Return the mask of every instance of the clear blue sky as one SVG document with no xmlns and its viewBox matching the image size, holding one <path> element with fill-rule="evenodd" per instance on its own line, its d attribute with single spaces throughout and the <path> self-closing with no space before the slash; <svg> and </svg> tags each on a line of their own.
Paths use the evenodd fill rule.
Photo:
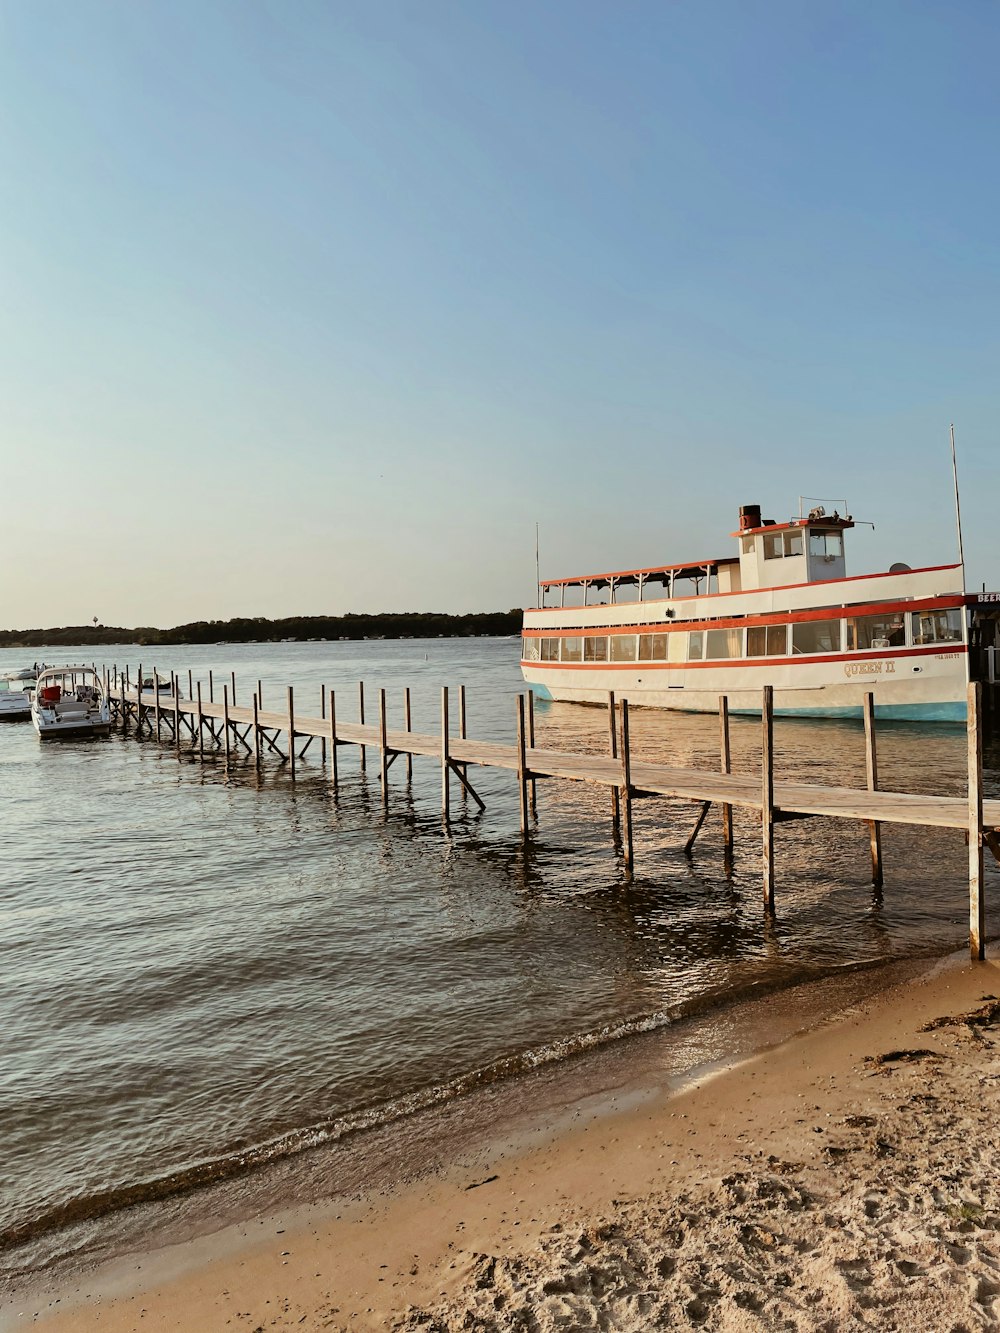
<svg viewBox="0 0 1000 1333">
<path fill-rule="evenodd" d="M 842 499 L 877 528 L 854 534 L 850 570 L 950 561 L 956 552 L 947 426 L 956 422 L 970 583 L 1000 587 L 996 545 L 1000 374 L 1000 9 L 992 2 L 832 3 L 365 0 L 8 0 L 0 5 L 0 504 L 7 575 L 0 586 L 0 626 L 71 623 L 172 624 L 195 618 L 357 611 L 503 609 L 533 600 L 535 522 L 540 523 L 543 577 L 729 554 L 738 505 L 757 502 L 777 518 L 795 512 L 799 493 Z"/>
</svg>

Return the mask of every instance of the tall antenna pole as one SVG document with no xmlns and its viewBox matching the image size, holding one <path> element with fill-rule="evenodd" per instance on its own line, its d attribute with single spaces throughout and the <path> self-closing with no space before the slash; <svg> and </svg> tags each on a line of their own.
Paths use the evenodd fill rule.
<svg viewBox="0 0 1000 1333">
<path fill-rule="evenodd" d="M 539 525 L 536 521 L 536 547 L 535 552 L 536 574 L 536 605 L 540 607 L 542 603 L 541 594 L 539 556 Z"/>
<path fill-rule="evenodd" d="M 950 428 L 951 451 L 953 467 L 953 475 L 958 541 L 959 554 L 962 571 L 962 590 L 964 595 L 966 589 L 965 584 L 965 573 L 960 504 L 954 425 L 952 424 Z"/>
</svg>

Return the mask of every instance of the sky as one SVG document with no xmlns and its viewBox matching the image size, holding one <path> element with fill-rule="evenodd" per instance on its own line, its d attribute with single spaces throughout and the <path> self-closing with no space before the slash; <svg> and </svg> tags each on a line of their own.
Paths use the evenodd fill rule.
<svg viewBox="0 0 1000 1333">
<path fill-rule="evenodd" d="M 6 572 L 0 583 L 0 629 L 88 623 L 167 626 L 200 619 L 417 610 L 461 613 L 534 604 L 536 523 L 543 579 L 730 555 L 740 505 L 759 503 L 775 519 L 798 513 L 800 494 L 846 502 L 860 526 L 848 549 L 848 572 L 953 562 L 958 551 L 948 426 L 955 422 L 968 585 L 1000 588 L 996 527 L 1000 452 L 1000 9 L 990 0 L 839 3 L 732 0 L 0 0 L 0 517 Z"/>
</svg>

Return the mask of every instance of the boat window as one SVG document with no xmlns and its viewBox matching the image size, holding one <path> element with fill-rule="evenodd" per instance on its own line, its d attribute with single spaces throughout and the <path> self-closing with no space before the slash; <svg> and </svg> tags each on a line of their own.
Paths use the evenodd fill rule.
<svg viewBox="0 0 1000 1333">
<path fill-rule="evenodd" d="M 533 638 L 526 638 L 522 640 L 523 653 L 522 654 L 523 660 L 534 661 L 539 660 L 540 654 L 540 640 Z"/>
<path fill-rule="evenodd" d="M 558 661 L 559 657 L 559 640 L 556 638 L 544 638 L 540 640 L 540 656 L 542 661 Z"/>
<path fill-rule="evenodd" d="M 808 654 L 841 651 L 841 621 L 837 620 L 809 621 L 792 623 L 792 654 Z"/>
<path fill-rule="evenodd" d="M 763 539 L 765 559 L 770 559 L 802 555 L 802 535 L 800 531 L 785 531 L 766 534 Z"/>
<path fill-rule="evenodd" d="M 833 531 L 813 530 L 809 533 L 810 547 L 810 555 L 818 557 L 832 559 L 843 557 L 843 540 L 842 533 L 838 530 Z"/>
<path fill-rule="evenodd" d="M 787 652 L 787 626 L 783 625 L 776 626 L 760 626 L 748 628 L 747 635 L 747 657 L 774 656 L 784 656 Z"/>
<path fill-rule="evenodd" d="M 561 660 L 564 662 L 577 662 L 582 661 L 582 647 L 583 641 L 581 637 L 569 637 L 561 639 Z"/>
<path fill-rule="evenodd" d="M 960 608 L 953 608 L 946 610 L 938 610 L 927 612 L 911 612 L 913 644 L 921 644 L 944 642 L 963 642 L 962 612 Z"/>
<path fill-rule="evenodd" d="M 636 661 L 636 635 L 615 635 L 610 637 L 610 655 L 612 661 Z"/>
<path fill-rule="evenodd" d="M 688 660 L 701 660 L 703 657 L 703 631 L 693 631 L 689 633 L 689 643 Z"/>
<path fill-rule="evenodd" d="M 739 628 L 733 629 L 716 629 L 707 631 L 706 638 L 705 656 L 709 659 L 726 659 L 742 657 L 743 630 Z"/>
<path fill-rule="evenodd" d="M 752 535 L 748 535 L 741 538 L 742 553 L 747 555 L 752 554 L 754 547 L 754 538 Z"/>
<path fill-rule="evenodd" d="M 608 656 L 608 642 L 605 636 L 599 637 L 585 637 L 584 642 L 584 660 L 595 662 L 606 661 Z"/>
<path fill-rule="evenodd" d="M 883 649 L 888 647 L 901 646 L 905 643 L 905 626 L 902 612 L 894 614 L 848 618 L 847 624 L 847 650 Z"/>
<path fill-rule="evenodd" d="M 639 636 L 639 660 L 648 661 L 665 661 L 667 656 L 667 634 L 645 634 Z"/>
</svg>

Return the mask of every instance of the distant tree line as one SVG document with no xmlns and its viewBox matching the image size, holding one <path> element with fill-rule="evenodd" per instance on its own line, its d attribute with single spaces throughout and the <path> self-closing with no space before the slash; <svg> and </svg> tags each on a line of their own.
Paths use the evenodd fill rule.
<svg viewBox="0 0 1000 1333">
<path fill-rule="evenodd" d="M 130 628 L 98 625 L 70 626 L 57 628 L 0 631 L 0 647 L 37 647 L 134 643 L 141 645 L 230 642 L 267 642 L 353 639 L 499 636 L 520 634 L 522 619 L 520 608 L 504 612 L 486 612 L 457 615 L 441 613 L 411 613 L 349 614 L 342 616 L 305 616 L 271 620 L 263 617 L 200 621 L 163 630 L 152 627 Z"/>
</svg>

